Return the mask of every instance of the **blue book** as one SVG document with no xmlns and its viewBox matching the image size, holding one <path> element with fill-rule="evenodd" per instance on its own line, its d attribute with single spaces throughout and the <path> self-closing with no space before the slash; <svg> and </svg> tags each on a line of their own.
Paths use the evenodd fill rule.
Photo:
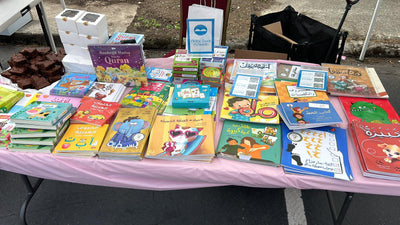
<svg viewBox="0 0 400 225">
<path fill-rule="evenodd" d="M 172 102 L 172 106 L 175 108 L 208 108 L 209 106 L 210 92 L 210 86 L 208 85 L 193 85 L 183 84 L 179 84 L 175 86 L 173 94 Z"/>
<path fill-rule="evenodd" d="M 121 32 L 115 32 L 112 36 L 106 43 L 107 44 L 121 44 L 121 42 L 123 43 L 127 41 L 129 43 L 143 44 L 144 40 L 144 34 L 125 33 Z"/>
<path fill-rule="evenodd" d="M 48 102 L 35 101 L 25 107 L 12 115 L 10 118 L 11 121 L 15 123 L 35 124 L 36 125 L 51 126 L 55 125 L 59 120 L 71 110 L 72 104 L 68 103 Z"/>
<path fill-rule="evenodd" d="M 53 89 L 50 90 L 50 94 L 53 95 L 57 95 L 73 97 L 83 97 L 89 89 L 91 85 L 95 82 L 97 78 L 95 74 L 83 74 L 71 73 L 68 75 L 63 76 Z"/>
<path fill-rule="evenodd" d="M 285 172 L 299 174 L 304 174 L 328 177 L 345 180 L 352 180 L 353 178 L 348 156 L 347 141 L 347 137 L 346 130 L 336 127 L 323 127 L 312 129 L 289 130 L 285 124 L 282 124 L 282 155 L 281 164 L 284 168 Z"/>
<path fill-rule="evenodd" d="M 149 80 L 156 80 L 161 81 L 172 82 L 173 77 L 172 76 L 172 69 L 167 69 L 155 67 L 146 67 L 146 71 L 147 77 Z"/>
<path fill-rule="evenodd" d="M 327 126 L 343 122 L 333 106 L 329 101 L 313 101 L 311 102 L 300 102 L 282 103 L 279 105 L 277 105 L 277 109 L 280 115 L 287 126 L 290 130 L 297 129 L 301 129 L 317 127 Z"/>
</svg>

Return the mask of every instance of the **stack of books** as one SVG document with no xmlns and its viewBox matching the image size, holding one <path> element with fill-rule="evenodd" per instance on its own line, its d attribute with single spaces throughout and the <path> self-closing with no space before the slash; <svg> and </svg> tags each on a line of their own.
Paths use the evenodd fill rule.
<svg viewBox="0 0 400 225">
<path fill-rule="evenodd" d="M 228 52 L 229 47 L 227 46 L 214 46 L 214 53 L 210 56 L 212 57 L 204 57 L 200 58 L 200 60 L 199 71 L 203 71 L 203 69 L 207 67 L 211 67 L 221 69 L 223 73 L 225 73 L 226 63 Z"/>
<path fill-rule="evenodd" d="M 223 83 L 223 70 L 220 68 L 210 67 L 206 67 L 204 68 L 203 68 L 201 73 L 200 76 L 201 79 L 203 84 L 206 84 L 215 87 L 222 87 Z"/>
<path fill-rule="evenodd" d="M 44 150 L 47 152 L 51 152 L 61 134 L 68 126 L 69 119 L 75 112 L 75 108 L 69 103 L 47 102 L 35 101 L 28 105 L 11 116 L 10 121 L 15 123 L 14 134 L 11 134 L 11 139 L 12 145 L 8 145 L 11 151 L 30 151 L 35 152 L 36 149 Z M 37 145 L 36 148 L 25 148 L 20 145 Z M 26 134 L 21 136 L 15 132 L 19 131 Z M 35 131 L 29 129 L 39 129 L 43 131 Z M 46 148 L 42 146 L 47 146 Z"/>
<path fill-rule="evenodd" d="M 186 49 L 177 49 L 174 57 L 173 64 L 173 71 L 174 83 L 182 83 L 184 79 L 191 80 L 196 80 L 198 79 L 199 69 L 199 63 L 200 59 L 196 57 L 193 57 L 188 54 Z"/>
</svg>

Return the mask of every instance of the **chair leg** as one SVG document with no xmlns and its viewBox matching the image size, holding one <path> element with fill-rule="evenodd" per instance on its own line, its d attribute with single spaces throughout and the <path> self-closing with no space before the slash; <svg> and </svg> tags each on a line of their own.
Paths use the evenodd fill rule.
<svg viewBox="0 0 400 225">
<path fill-rule="evenodd" d="M 326 191 L 327 195 L 332 217 L 332 219 L 334 223 L 334 225 L 341 225 L 343 221 L 352 200 L 354 196 L 354 193 L 348 192 L 346 192 L 346 196 L 340 209 L 339 216 L 336 211 L 334 201 L 333 203 L 332 192 L 327 190 Z"/>
</svg>

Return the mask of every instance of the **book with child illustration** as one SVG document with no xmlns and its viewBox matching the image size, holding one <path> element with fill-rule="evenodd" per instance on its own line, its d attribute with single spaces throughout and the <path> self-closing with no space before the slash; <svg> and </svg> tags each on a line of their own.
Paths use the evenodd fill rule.
<svg viewBox="0 0 400 225">
<path fill-rule="evenodd" d="M 90 87 L 95 81 L 96 79 L 96 75 L 92 74 L 83 74 L 71 73 L 63 76 L 56 85 L 50 90 L 50 94 L 53 95 L 57 95 L 75 97 L 83 97 Z"/>
</svg>

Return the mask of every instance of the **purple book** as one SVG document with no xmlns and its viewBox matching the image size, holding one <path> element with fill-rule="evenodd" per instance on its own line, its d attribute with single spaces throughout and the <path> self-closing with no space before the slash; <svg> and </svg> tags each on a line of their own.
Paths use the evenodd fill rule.
<svg viewBox="0 0 400 225">
<path fill-rule="evenodd" d="M 127 86 L 147 86 L 147 77 L 145 69 L 145 61 L 142 46 L 138 44 L 96 44 L 94 45 L 89 45 L 88 47 L 94 68 L 95 68 L 97 79 L 101 82 L 105 82 L 122 83 Z"/>
<path fill-rule="evenodd" d="M 41 94 L 37 100 L 37 101 L 50 102 L 56 102 L 67 103 L 71 103 L 73 107 L 78 108 L 80 105 L 81 98 L 73 97 L 61 96 L 53 95 L 49 95 Z"/>
</svg>

